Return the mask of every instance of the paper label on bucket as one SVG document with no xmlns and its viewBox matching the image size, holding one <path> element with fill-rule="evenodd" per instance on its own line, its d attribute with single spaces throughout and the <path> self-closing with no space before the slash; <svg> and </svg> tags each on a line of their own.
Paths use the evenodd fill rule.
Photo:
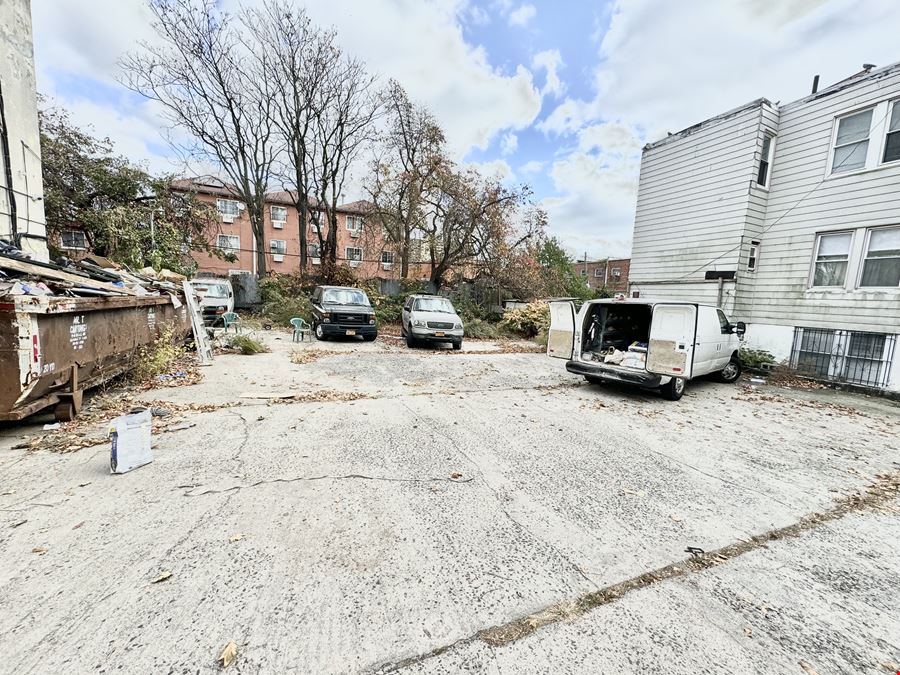
<svg viewBox="0 0 900 675">
<path fill-rule="evenodd" d="M 114 474 L 125 473 L 153 461 L 151 446 L 151 413 L 148 409 L 140 412 L 127 414 L 114 419 L 111 423 L 110 432 L 111 441 L 110 462 L 110 472 Z"/>
</svg>

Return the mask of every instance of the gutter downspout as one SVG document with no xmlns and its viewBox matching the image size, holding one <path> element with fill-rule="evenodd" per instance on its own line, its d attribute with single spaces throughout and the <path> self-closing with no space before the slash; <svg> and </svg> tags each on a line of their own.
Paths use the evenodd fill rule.
<svg viewBox="0 0 900 675">
<path fill-rule="evenodd" d="M 2 89 L 2 84 L 0 84 L 0 150 L 4 162 L 5 186 L 8 196 L 10 212 L 10 233 L 12 242 L 15 246 L 19 246 L 18 223 L 18 217 L 15 193 L 13 186 L 13 181 L 7 124 L 5 113 L 5 107 Z"/>
</svg>

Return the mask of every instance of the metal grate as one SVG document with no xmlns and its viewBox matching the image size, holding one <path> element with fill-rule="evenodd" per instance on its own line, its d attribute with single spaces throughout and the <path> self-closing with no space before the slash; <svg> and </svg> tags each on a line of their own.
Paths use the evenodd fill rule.
<svg viewBox="0 0 900 675">
<path fill-rule="evenodd" d="M 894 354 L 896 335 L 878 333 L 819 329 L 796 327 L 791 358 L 791 367 L 802 373 L 825 380 L 851 383 L 880 389 L 887 386 Z"/>
</svg>

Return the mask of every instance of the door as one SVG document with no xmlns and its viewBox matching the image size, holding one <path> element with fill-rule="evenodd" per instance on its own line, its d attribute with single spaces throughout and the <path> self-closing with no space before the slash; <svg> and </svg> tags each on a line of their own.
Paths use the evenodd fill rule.
<svg viewBox="0 0 900 675">
<path fill-rule="evenodd" d="M 404 330 L 409 330 L 409 326 L 411 307 L 414 299 L 412 297 L 408 297 L 405 302 L 402 309 L 401 316 L 401 325 Z"/>
<path fill-rule="evenodd" d="M 548 333 L 547 356 L 570 360 L 573 354 L 575 325 L 575 317 L 574 304 L 568 301 L 549 302 L 550 316 L 550 325 Z"/>
<path fill-rule="evenodd" d="M 655 374 L 682 377 L 688 379 L 692 376 L 694 345 L 696 340 L 697 308 L 694 304 L 654 304 L 651 321 L 647 362 L 647 370 Z"/>
<path fill-rule="evenodd" d="M 694 349 L 692 373 L 694 377 L 714 372 L 722 369 L 724 364 L 720 365 L 725 346 L 722 339 L 727 337 L 724 333 L 719 317 L 719 312 L 714 307 L 701 305 L 697 309 L 697 331 Z"/>
</svg>

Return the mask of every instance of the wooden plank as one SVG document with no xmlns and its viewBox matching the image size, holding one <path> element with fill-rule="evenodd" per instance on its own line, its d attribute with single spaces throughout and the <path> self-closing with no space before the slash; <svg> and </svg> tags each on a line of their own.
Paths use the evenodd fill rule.
<svg viewBox="0 0 900 675">
<path fill-rule="evenodd" d="M 95 280 L 52 268 L 34 265 L 22 260 L 0 256 L 0 267 L 10 270 L 70 283 L 89 288 L 134 296 L 139 296 L 136 292 L 108 283 Z"/>
</svg>

